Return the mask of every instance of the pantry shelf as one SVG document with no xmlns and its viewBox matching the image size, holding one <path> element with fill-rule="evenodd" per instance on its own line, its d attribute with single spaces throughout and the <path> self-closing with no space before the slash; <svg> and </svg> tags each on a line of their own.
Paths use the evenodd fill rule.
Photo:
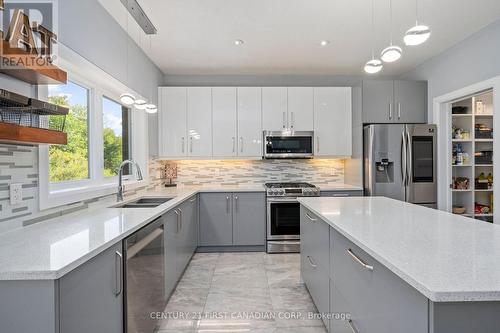
<svg viewBox="0 0 500 333">
<path fill-rule="evenodd" d="M 493 107 L 493 92 L 490 90 L 466 97 L 462 100 L 452 103 L 450 122 L 451 134 L 450 143 L 452 160 L 451 167 L 451 184 L 450 188 L 451 204 L 450 211 L 456 210 L 466 210 L 462 215 L 488 222 L 493 222 L 494 215 L 492 214 L 494 190 L 493 183 L 494 176 L 493 171 L 494 160 L 493 145 L 494 122 Z M 486 214 L 475 214 L 480 211 Z"/>
</svg>

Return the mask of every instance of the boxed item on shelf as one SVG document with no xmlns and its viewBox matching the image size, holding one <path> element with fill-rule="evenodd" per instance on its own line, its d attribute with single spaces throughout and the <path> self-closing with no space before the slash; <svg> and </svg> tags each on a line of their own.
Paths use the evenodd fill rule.
<svg viewBox="0 0 500 333">
<path fill-rule="evenodd" d="M 480 151 L 475 153 L 475 163 L 478 164 L 492 164 L 493 162 L 493 151 Z"/>
<path fill-rule="evenodd" d="M 493 137 L 493 129 L 489 128 L 489 127 L 483 124 L 476 124 L 475 127 L 475 138 L 478 139 L 492 139 Z"/>
<path fill-rule="evenodd" d="M 452 109 L 452 114 L 467 114 L 469 109 L 467 106 L 453 106 Z"/>
</svg>

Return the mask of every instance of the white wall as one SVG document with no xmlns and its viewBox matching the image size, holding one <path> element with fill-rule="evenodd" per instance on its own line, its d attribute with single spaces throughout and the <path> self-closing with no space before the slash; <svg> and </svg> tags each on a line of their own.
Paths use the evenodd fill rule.
<svg viewBox="0 0 500 333">
<path fill-rule="evenodd" d="M 498 20 L 474 34 L 468 37 L 459 43 L 433 58 L 420 65 L 413 70 L 401 76 L 402 79 L 428 80 L 429 114 L 428 119 L 432 119 L 432 103 L 434 98 L 484 80 L 500 75 L 500 20 Z"/>
</svg>

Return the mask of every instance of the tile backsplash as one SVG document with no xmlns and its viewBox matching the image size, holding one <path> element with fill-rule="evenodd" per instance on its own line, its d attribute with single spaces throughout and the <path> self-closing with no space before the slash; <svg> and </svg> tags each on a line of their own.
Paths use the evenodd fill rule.
<svg viewBox="0 0 500 333">
<path fill-rule="evenodd" d="M 248 185 L 262 184 L 266 182 L 286 182 L 301 181 L 310 182 L 316 184 L 344 183 L 344 160 L 336 159 L 304 159 L 302 160 L 211 160 L 203 161 L 195 160 L 173 161 L 157 161 L 158 165 L 156 174 L 159 175 L 162 166 L 166 164 L 177 165 L 177 178 L 175 182 L 180 185 L 205 185 L 209 184 L 226 185 Z"/>
</svg>

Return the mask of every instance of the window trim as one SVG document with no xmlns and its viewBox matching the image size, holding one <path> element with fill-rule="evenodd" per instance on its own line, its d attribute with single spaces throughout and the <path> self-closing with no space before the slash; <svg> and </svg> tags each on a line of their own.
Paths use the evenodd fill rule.
<svg viewBox="0 0 500 333">
<path fill-rule="evenodd" d="M 39 206 L 42 210 L 113 194 L 117 192 L 118 177 L 104 177 L 103 121 L 102 97 L 117 101 L 122 91 L 130 91 L 137 96 L 143 97 L 129 88 L 113 77 L 63 45 L 59 45 L 59 51 L 58 66 L 65 69 L 68 74 L 68 80 L 89 90 L 88 120 L 89 118 L 89 178 L 84 180 L 70 181 L 55 183 L 50 183 L 49 174 L 49 145 L 39 145 Z M 130 130 L 132 134 L 130 140 L 131 158 L 138 162 L 142 170 L 144 178 L 142 181 L 137 181 L 131 177 L 124 177 L 124 183 L 127 189 L 137 188 L 149 184 L 148 167 L 148 140 L 147 113 L 142 111 L 131 108 L 130 117 Z M 39 86 L 38 97 L 45 101 L 48 97 L 48 86 Z"/>
</svg>

